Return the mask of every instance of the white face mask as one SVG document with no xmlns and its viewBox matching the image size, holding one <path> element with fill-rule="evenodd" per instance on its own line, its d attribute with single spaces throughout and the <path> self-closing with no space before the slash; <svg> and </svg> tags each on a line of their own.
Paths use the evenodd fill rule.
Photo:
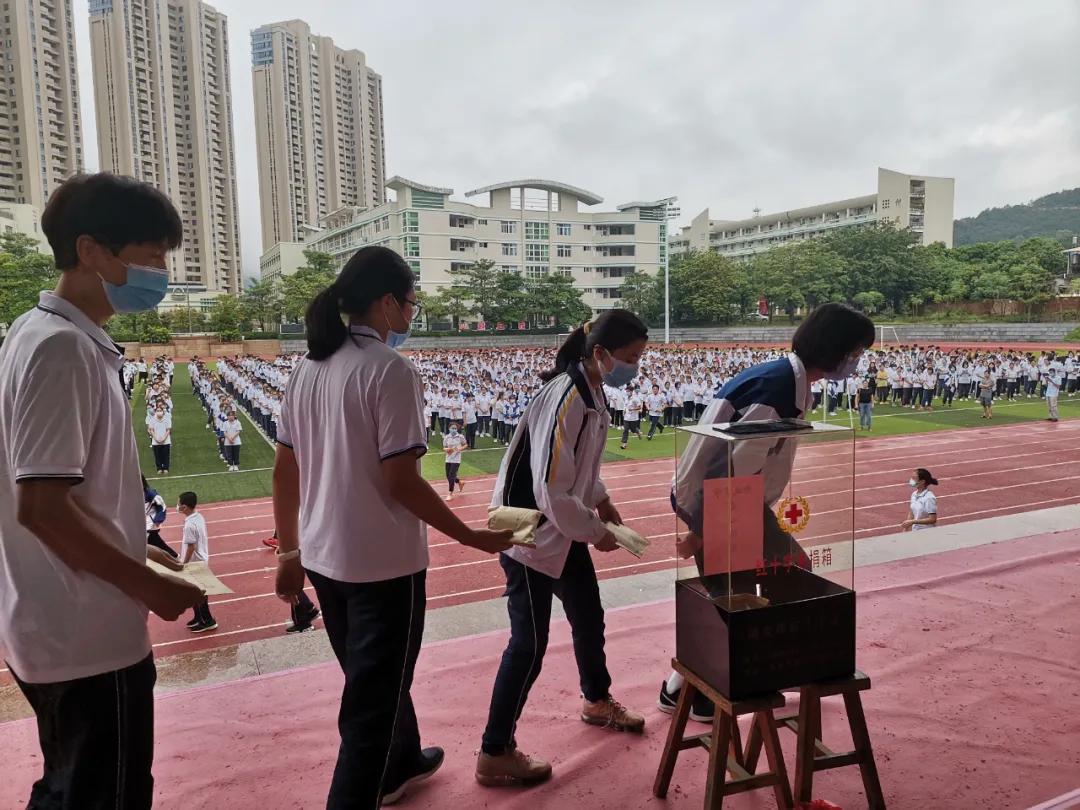
<svg viewBox="0 0 1080 810">
<path fill-rule="evenodd" d="M 913 488 L 917 487 L 918 483 L 916 479 L 913 478 L 908 480 L 908 485 Z"/>
</svg>

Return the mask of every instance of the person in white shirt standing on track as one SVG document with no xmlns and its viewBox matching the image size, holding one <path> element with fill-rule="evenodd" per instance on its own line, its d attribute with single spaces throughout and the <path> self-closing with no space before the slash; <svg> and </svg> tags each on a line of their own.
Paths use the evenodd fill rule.
<svg viewBox="0 0 1080 810">
<path fill-rule="evenodd" d="M 427 451 L 420 374 L 411 360 L 395 350 L 406 341 L 411 321 L 419 313 L 414 274 L 401 256 L 385 246 L 367 246 L 354 253 L 335 281 L 312 300 L 305 317 L 309 351 L 290 376 L 279 423 L 273 482 L 274 517 L 278 535 L 277 596 L 295 605 L 307 576 L 317 592 L 327 634 L 345 678 L 338 721 L 341 742 L 327 801 L 328 810 L 369 810 L 398 801 L 412 785 L 431 776 L 443 763 L 443 749 L 422 747 L 410 690 L 423 636 L 428 559 L 426 523 L 467 546 L 492 554 L 509 548 L 510 533 L 468 528 L 421 475 L 419 458 Z"/>
<path fill-rule="evenodd" d="M 205 518 L 197 510 L 198 499 L 196 493 L 189 491 L 179 494 L 177 511 L 185 517 L 183 529 L 181 562 L 184 566 L 191 562 L 208 562 L 209 558 L 208 546 L 209 542 Z M 194 606 L 194 617 L 186 623 L 187 628 L 193 632 L 200 633 L 216 629 L 218 626 L 210 611 L 208 600 L 204 597 L 200 604 Z"/>
<path fill-rule="evenodd" d="M 443 439 L 443 448 L 445 456 L 445 469 L 448 486 L 448 494 L 446 500 L 453 501 L 455 497 L 455 484 L 462 493 L 465 488 L 465 482 L 458 479 L 458 473 L 462 459 L 462 453 L 467 447 L 467 439 L 461 434 L 459 424 L 451 421 L 447 435 Z"/>
<path fill-rule="evenodd" d="M 517 725 L 531 688 L 539 674 L 547 646 L 553 595 L 559 596 L 572 630 L 583 703 L 580 716 L 585 723 L 618 730 L 642 732 L 645 718 L 628 710 L 610 696 L 611 679 L 605 659 L 604 611 L 589 546 L 605 552 L 616 549 L 616 540 L 604 523 L 623 523 L 600 478 L 600 466 L 610 422 L 602 385 L 621 388 L 635 378 L 648 335 L 645 325 L 632 313 L 617 309 L 603 312 L 594 322 L 577 328 L 558 351 L 555 367 L 540 377 L 546 383 L 530 403 L 502 461 L 491 504 L 537 510 L 546 518 L 536 531 L 534 548 L 516 546 L 499 557 L 506 579 L 511 635 L 497 674 L 475 777 L 484 786 L 516 786 L 540 783 L 551 776 L 551 765 L 524 754 L 517 746 Z"/>
<path fill-rule="evenodd" d="M 1054 357 L 1048 364 L 1044 377 L 1044 395 L 1047 401 L 1048 413 L 1048 421 L 1059 422 L 1058 401 L 1060 392 L 1063 385 L 1063 379 L 1064 369 L 1063 364 Z"/>
<path fill-rule="evenodd" d="M 151 185 L 106 173 L 71 177 L 50 196 L 41 223 L 61 275 L 54 293 L 41 292 L 38 305 L 14 321 L 0 350 L 0 653 L 36 716 L 44 772 L 31 791 L 28 807 L 147 809 L 153 802 L 153 688 L 156 675 L 147 628 L 147 608 L 169 622 L 203 599 L 202 589 L 170 575 L 159 575 L 146 565 L 145 502 L 140 496 L 140 473 L 130 405 L 117 377 L 124 355 L 102 328 L 113 314 L 151 310 L 164 298 L 168 283 L 166 256 L 182 242 L 182 221 L 170 201 Z"/>
<path fill-rule="evenodd" d="M 908 519 L 902 523 L 901 528 L 905 531 L 917 531 L 927 529 L 935 525 L 937 521 L 937 500 L 935 494 L 928 488 L 939 483 L 925 468 L 917 468 L 907 484 L 915 489 L 911 496 Z"/>
</svg>

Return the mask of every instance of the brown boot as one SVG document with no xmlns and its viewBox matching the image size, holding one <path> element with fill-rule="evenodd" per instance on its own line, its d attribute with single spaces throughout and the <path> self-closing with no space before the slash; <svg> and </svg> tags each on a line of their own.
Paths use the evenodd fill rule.
<svg viewBox="0 0 1080 810">
<path fill-rule="evenodd" d="M 498 756 L 481 752 L 478 757 L 475 775 L 477 782 L 484 786 L 495 787 L 530 786 L 541 783 L 550 778 L 552 771 L 551 765 L 541 760 L 535 759 L 512 747 L 503 754 Z"/>
<path fill-rule="evenodd" d="M 607 727 L 617 731 L 626 731 L 640 733 L 644 730 L 645 718 L 641 715 L 630 711 L 610 696 L 597 702 L 584 701 L 581 715 L 581 719 L 588 724 Z"/>
</svg>

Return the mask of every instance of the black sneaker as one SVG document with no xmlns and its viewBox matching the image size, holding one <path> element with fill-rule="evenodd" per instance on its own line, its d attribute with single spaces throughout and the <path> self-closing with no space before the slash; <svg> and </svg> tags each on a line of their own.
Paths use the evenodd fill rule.
<svg viewBox="0 0 1080 810">
<path fill-rule="evenodd" d="M 694 698 L 689 716 L 691 721 L 711 723 L 715 712 L 714 703 L 699 692 Z M 673 714 L 676 708 L 679 696 L 679 691 L 669 692 L 665 680 L 662 684 L 657 704 L 658 708 L 664 713 Z"/>
<path fill-rule="evenodd" d="M 413 774 L 404 778 L 401 782 L 383 795 L 381 805 L 385 806 L 394 804 L 403 798 L 409 788 L 431 777 L 442 766 L 444 759 L 444 750 L 439 747 L 424 748 L 420 754 L 420 759 Z"/>
<path fill-rule="evenodd" d="M 212 621 L 207 623 L 200 623 L 195 625 L 190 628 L 191 632 L 200 633 L 217 629 L 218 625 L 216 621 Z"/>
<path fill-rule="evenodd" d="M 313 610 L 302 620 L 291 625 L 286 628 L 286 633 L 293 634 L 305 632 L 314 629 L 312 623 L 322 614 L 318 608 L 313 608 Z"/>
<path fill-rule="evenodd" d="M 200 624 L 200 620 L 196 618 L 193 618 L 186 623 L 186 627 L 189 629 L 193 629 Z"/>
</svg>

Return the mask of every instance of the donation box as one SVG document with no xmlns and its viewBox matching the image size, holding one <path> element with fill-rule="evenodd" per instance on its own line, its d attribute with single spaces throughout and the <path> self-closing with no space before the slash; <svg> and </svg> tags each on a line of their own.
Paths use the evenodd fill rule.
<svg viewBox="0 0 1080 810">
<path fill-rule="evenodd" d="M 855 668 L 855 595 L 853 586 L 854 494 L 854 432 L 850 427 L 793 420 L 774 422 L 741 422 L 680 428 L 676 434 L 676 474 L 672 497 L 677 518 L 676 655 L 680 662 L 731 700 L 852 674 Z"/>
</svg>

